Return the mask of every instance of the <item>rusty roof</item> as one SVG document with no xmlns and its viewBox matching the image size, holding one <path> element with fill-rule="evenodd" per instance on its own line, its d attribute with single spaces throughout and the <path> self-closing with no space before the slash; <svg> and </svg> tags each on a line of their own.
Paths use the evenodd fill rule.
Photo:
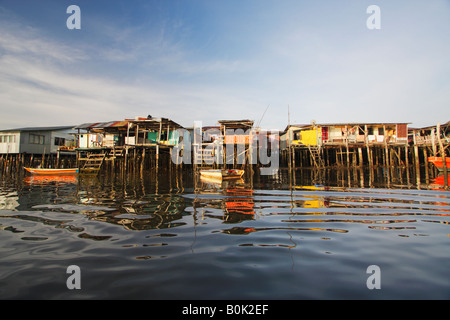
<svg viewBox="0 0 450 320">
<path fill-rule="evenodd" d="M 92 130 L 97 129 L 114 128 L 125 127 L 128 125 L 128 121 L 110 121 L 108 122 L 104 122 L 86 123 L 82 124 L 75 127 L 74 129 L 81 129 Z"/>
</svg>

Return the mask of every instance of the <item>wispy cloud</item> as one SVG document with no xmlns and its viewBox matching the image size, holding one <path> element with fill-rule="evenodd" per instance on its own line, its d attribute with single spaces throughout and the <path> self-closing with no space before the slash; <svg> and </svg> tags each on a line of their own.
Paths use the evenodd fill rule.
<svg viewBox="0 0 450 320">
<path fill-rule="evenodd" d="M 245 118 L 259 120 L 266 107 L 270 105 L 261 125 L 283 129 L 287 122 L 287 106 L 290 105 L 291 121 L 304 123 L 314 119 L 320 122 L 353 121 L 408 121 L 426 124 L 436 121 L 436 116 L 450 118 L 448 106 L 450 99 L 449 59 L 450 47 L 448 42 L 450 14 L 448 3 L 436 0 L 431 7 L 394 5 L 390 2 L 382 2 L 383 22 L 381 31 L 367 31 L 365 7 L 358 2 L 339 6 L 307 5 L 294 1 L 276 5 L 267 1 L 269 8 L 247 4 L 238 11 L 231 5 L 204 3 L 200 10 L 213 16 L 187 15 L 183 6 L 174 14 L 165 15 L 165 9 L 148 19 L 143 12 L 140 19 L 124 18 L 118 24 L 110 23 L 111 16 L 102 16 L 103 11 L 97 11 L 94 19 L 85 19 L 81 33 L 53 34 L 36 26 L 30 27 L 17 17 L 2 15 L 0 21 L 0 107 L 8 116 L 0 118 L 0 127 L 105 121 L 150 114 L 169 117 L 188 126 L 197 119 L 213 125 L 220 119 Z M 405 22 L 422 17 L 424 23 L 405 26 Z"/>
<path fill-rule="evenodd" d="M 0 107 L 9 115 L 0 119 L 0 127 L 7 128 L 26 125 L 75 124 L 84 122 L 118 120 L 139 115 L 167 116 L 188 126 L 195 120 L 204 120 L 213 124 L 217 119 L 208 118 L 209 110 L 215 108 L 214 116 L 227 116 L 231 106 L 241 106 L 248 103 L 213 85 L 206 86 L 193 83 L 189 84 L 166 81 L 144 73 L 155 68 L 155 61 L 147 63 L 143 58 L 150 49 L 149 45 L 136 46 L 133 50 L 106 53 L 107 49 L 99 46 L 97 54 L 103 59 L 98 60 L 90 54 L 94 47 L 83 46 L 75 48 L 37 36 L 38 31 L 30 28 L 18 30 L 2 24 L 3 37 L 0 43 L 0 67 L 2 71 L 0 77 Z M 227 64 L 219 62 L 191 64 L 176 54 L 168 55 L 158 52 L 155 58 L 164 66 L 164 71 L 188 75 L 215 72 L 229 68 Z M 126 66 L 134 58 L 142 69 L 136 71 L 134 76 L 121 79 L 119 70 L 114 78 L 108 78 L 103 73 L 99 74 L 90 70 L 85 66 L 102 60 L 107 65 L 119 64 L 123 62 Z M 130 38 L 125 39 L 117 47 L 129 45 Z"/>
</svg>

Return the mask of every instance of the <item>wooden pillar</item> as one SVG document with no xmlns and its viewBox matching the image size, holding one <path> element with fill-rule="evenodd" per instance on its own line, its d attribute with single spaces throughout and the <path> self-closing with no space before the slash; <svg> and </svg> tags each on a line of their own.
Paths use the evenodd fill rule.
<svg viewBox="0 0 450 320">
<path fill-rule="evenodd" d="M 407 184 L 409 188 L 410 180 L 409 163 L 409 149 L 407 143 L 404 148 L 405 150 L 405 158 L 406 168 L 407 180 Z"/>
<path fill-rule="evenodd" d="M 141 167 L 141 176 L 143 176 L 145 165 L 146 150 L 145 147 L 143 147 L 142 152 Z"/>
<path fill-rule="evenodd" d="M 419 157 L 419 153 L 418 146 L 416 145 L 414 145 L 414 152 L 415 162 L 415 166 L 417 171 L 420 172 L 420 166 Z"/>
<path fill-rule="evenodd" d="M 347 160 L 347 168 L 350 164 L 349 153 L 348 136 L 348 128 L 346 124 L 345 128 L 346 132 L 345 139 L 346 150 Z"/>
<path fill-rule="evenodd" d="M 340 167 L 339 166 L 339 156 L 337 148 L 335 150 L 336 164 L 336 166 Z"/>
<path fill-rule="evenodd" d="M 367 125 L 365 125 L 364 134 L 365 134 L 365 138 L 367 153 L 368 160 L 369 166 L 372 170 L 373 166 L 373 160 L 370 149 L 368 137 L 368 130 Z"/>
<path fill-rule="evenodd" d="M 389 154 L 389 163 L 391 167 L 394 167 L 395 165 L 395 158 L 394 158 L 396 151 L 395 153 L 395 148 L 394 146 L 390 146 L 392 147 L 388 148 Z"/>
<path fill-rule="evenodd" d="M 358 147 L 359 161 L 359 166 L 362 167 L 363 167 L 363 159 L 362 148 L 360 147 Z"/>
<path fill-rule="evenodd" d="M 423 149 L 424 160 L 425 166 L 425 172 L 426 180 L 428 183 L 429 179 L 429 168 L 428 161 L 427 148 L 426 145 Z"/>
<path fill-rule="evenodd" d="M 56 167 L 59 168 L 60 166 L 60 151 L 58 148 L 57 153 L 57 160 Z"/>
<path fill-rule="evenodd" d="M 448 190 L 448 172 L 446 162 L 446 155 L 441 138 L 440 122 L 437 125 L 437 137 L 439 145 L 441 155 L 443 163 L 444 184 L 444 189 L 447 190 Z"/>
<path fill-rule="evenodd" d="M 405 159 L 406 167 L 409 167 L 409 154 L 408 145 L 405 145 Z"/>
<path fill-rule="evenodd" d="M 158 173 L 159 165 L 159 144 L 156 145 L 156 150 L 155 165 L 156 173 Z"/>
<path fill-rule="evenodd" d="M 431 133 L 432 145 L 433 157 L 436 157 L 437 153 L 436 140 L 436 133 L 435 129 L 432 129 Z"/>
<path fill-rule="evenodd" d="M 353 161 L 352 159 L 353 163 L 353 167 L 357 167 L 358 165 L 357 156 L 355 151 L 352 151 L 352 155 Z"/>
<path fill-rule="evenodd" d="M 293 181 L 294 187 L 296 183 L 295 178 L 296 169 L 295 164 L 295 148 L 293 148 L 293 153 L 292 151 L 293 157 L 292 162 L 293 166 L 292 164 L 293 172 Z"/>
<path fill-rule="evenodd" d="M 227 158 L 226 149 L 227 142 L 226 135 L 226 128 L 224 124 L 223 126 L 223 168 L 226 168 L 226 156 Z M 200 145 L 201 147 L 201 144 Z"/>
</svg>

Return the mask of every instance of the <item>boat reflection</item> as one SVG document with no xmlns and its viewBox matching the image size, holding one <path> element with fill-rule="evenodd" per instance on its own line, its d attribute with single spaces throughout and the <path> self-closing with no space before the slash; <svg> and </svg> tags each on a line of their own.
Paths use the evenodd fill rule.
<svg viewBox="0 0 450 320">
<path fill-rule="evenodd" d="M 431 189 L 436 190 L 442 191 L 446 191 L 449 189 L 445 189 L 446 183 L 444 174 L 442 174 L 440 175 L 434 179 L 431 180 L 431 184 L 429 186 Z M 450 174 L 448 175 L 447 176 L 447 187 L 450 180 Z"/>
<path fill-rule="evenodd" d="M 75 175 L 31 175 L 33 176 L 28 176 L 24 178 L 24 180 L 25 184 L 32 185 L 43 185 L 53 183 L 61 183 L 68 184 L 66 183 L 76 184 L 79 178 Z"/>
<path fill-rule="evenodd" d="M 195 189 L 196 196 L 194 200 L 193 205 L 195 211 L 200 208 L 209 208 L 218 209 L 220 213 L 220 217 L 216 215 L 209 214 L 210 217 L 214 217 L 222 219 L 226 223 L 238 223 L 245 220 L 250 220 L 254 219 L 254 208 L 253 189 L 242 178 L 238 179 L 225 180 L 208 177 L 200 177 Z"/>
</svg>

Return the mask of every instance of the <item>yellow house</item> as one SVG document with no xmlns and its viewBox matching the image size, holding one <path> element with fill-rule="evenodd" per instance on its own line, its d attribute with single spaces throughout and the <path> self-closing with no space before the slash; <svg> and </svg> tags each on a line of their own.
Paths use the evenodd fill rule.
<svg viewBox="0 0 450 320">
<path fill-rule="evenodd" d="M 363 144 L 388 144 L 405 145 L 408 143 L 407 136 L 407 123 L 349 123 L 319 124 L 314 123 L 307 125 L 291 125 L 287 126 L 284 132 L 280 137 L 280 145 L 281 149 L 285 149 L 289 146 L 315 146 L 338 145 L 345 145 L 350 144 L 354 145 Z"/>
<path fill-rule="evenodd" d="M 321 130 L 318 126 L 314 125 L 290 125 L 286 127 L 284 132 L 280 137 L 280 148 L 285 150 L 288 146 L 295 145 L 319 145 L 321 140 Z"/>
<path fill-rule="evenodd" d="M 318 127 L 312 127 L 312 128 L 299 131 L 294 133 L 294 140 L 291 142 L 294 144 L 313 145 L 314 146 L 319 144 L 319 140 L 321 132 Z"/>
</svg>

